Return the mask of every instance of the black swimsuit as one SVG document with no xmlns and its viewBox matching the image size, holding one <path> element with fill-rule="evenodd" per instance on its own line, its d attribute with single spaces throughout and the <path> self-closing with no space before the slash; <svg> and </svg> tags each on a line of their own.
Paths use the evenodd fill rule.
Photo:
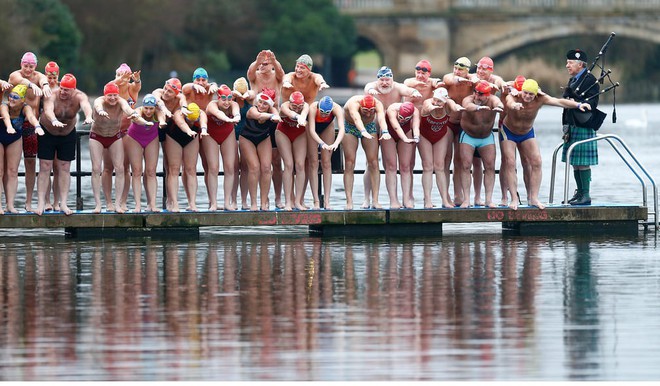
<svg viewBox="0 0 660 386">
<path fill-rule="evenodd" d="M 274 133 L 278 123 L 270 120 L 261 123 L 257 120 L 251 119 L 246 119 L 244 127 L 240 135 L 252 142 L 256 148 L 262 141 L 271 136 L 271 131 Z"/>
</svg>

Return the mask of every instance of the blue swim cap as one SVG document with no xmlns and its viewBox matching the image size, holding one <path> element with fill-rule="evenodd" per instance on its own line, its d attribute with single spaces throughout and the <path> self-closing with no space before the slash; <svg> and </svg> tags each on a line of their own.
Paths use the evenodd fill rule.
<svg viewBox="0 0 660 386">
<path fill-rule="evenodd" d="M 142 102 L 143 106 L 154 107 L 157 105 L 157 101 L 154 95 L 152 94 L 148 94 L 146 95 L 145 95 Z"/>
<path fill-rule="evenodd" d="M 386 77 L 393 78 L 393 74 L 392 70 L 388 67 L 387 66 L 383 66 L 378 70 L 377 77 L 378 78 Z"/>
<path fill-rule="evenodd" d="M 208 75 L 207 71 L 203 68 L 200 67 L 195 70 L 193 74 L 193 81 L 196 79 L 201 77 L 202 78 L 208 79 Z"/>
<path fill-rule="evenodd" d="M 323 96 L 325 97 L 321 98 L 318 104 L 319 110 L 324 113 L 330 113 L 333 108 L 333 101 L 331 97 L 329 96 Z"/>
</svg>

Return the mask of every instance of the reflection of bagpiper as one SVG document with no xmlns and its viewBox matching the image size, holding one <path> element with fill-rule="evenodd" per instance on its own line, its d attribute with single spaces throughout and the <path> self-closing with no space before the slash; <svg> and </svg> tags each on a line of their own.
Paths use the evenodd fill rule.
<svg viewBox="0 0 660 386">
<path fill-rule="evenodd" d="M 571 77 L 562 97 L 591 105 L 589 110 L 583 111 L 579 109 L 564 109 L 562 119 L 564 138 L 562 161 L 566 162 L 566 154 L 569 147 L 576 142 L 595 137 L 607 114 L 597 109 L 600 95 L 610 90 L 614 90 L 620 84 L 611 80 L 611 70 L 607 70 L 599 63 L 616 34 L 612 33 L 599 52 L 591 66 L 587 67 L 587 55 L 584 51 L 577 49 L 569 50 L 566 55 L 567 61 L 566 67 Z M 571 156 L 570 163 L 573 167 L 577 188 L 575 195 L 567 202 L 572 205 L 591 205 L 590 191 L 591 165 L 598 165 L 598 154 L 596 140 L 575 147 Z M 596 65 L 601 69 L 601 74 L 598 79 L 591 73 Z M 601 90 L 600 85 L 606 77 L 611 85 Z M 616 122 L 616 113 L 614 109 L 613 114 L 613 122 Z"/>
</svg>

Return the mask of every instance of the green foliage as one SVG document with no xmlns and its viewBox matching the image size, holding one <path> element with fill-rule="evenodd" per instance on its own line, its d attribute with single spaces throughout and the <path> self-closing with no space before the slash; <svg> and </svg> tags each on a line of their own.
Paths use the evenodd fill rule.
<svg viewBox="0 0 660 386">
<path fill-rule="evenodd" d="M 349 57 L 355 52 L 357 35 L 355 27 L 351 18 L 340 13 L 330 0 L 290 0 L 275 3 L 272 8 L 272 13 L 264 16 L 270 18 L 271 22 L 265 26 L 260 41 L 260 47 L 271 49 L 281 58 L 285 60 L 295 60 L 300 54 L 305 53 L 312 55 L 321 54 L 337 57 Z"/>
</svg>

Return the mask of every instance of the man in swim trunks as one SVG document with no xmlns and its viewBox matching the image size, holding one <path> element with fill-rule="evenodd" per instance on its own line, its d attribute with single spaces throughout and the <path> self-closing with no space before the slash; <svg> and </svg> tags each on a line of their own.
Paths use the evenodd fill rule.
<svg viewBox="0 0 660 386">
<path fill-rule="evenodd" d="M 322 75 L 317 73 L 312 72 L 313 64 L 312 58 L 306 54 L 302 54 L 296 61 L 295 71 L 288 73 L 284 76 L 282 87 L 282 100 L 288 100 L 290 96 L 293 92 L 298 91 L 303 94 L 306 103 L 311 104 L 316 98 L 319 91 L 330 87 L 325 81 Z"/>
<path fill-rule="evenodd" d="M 108 150 L 115 172 L 115 195 L 116 201 L 114 209 L 117 213 L 125 213 L 126 204 L 121 201 L 125 182 L 124 163 L 124 149 L 122 141 L 121 125 L 124 116 L 132 116 L 134 111 L 125 99 L 119 96 L 119 87 L 113 82 L 109 82 L 104 87 L 104 95 L 95 100 L 93 106 L 94 113 L 93 117 L 94 121 L 91 127 L 89 138 L 90 157 L 92 164 L 92 186 L 95 202 L 94 213 L 100 213 L 102 208 L 100 194 L 104 158 L 103 156 L 104 150 Z M 106 195 L 107 210 L 113 210 L 111 195 Z"/>
<path fill-rule="evenodd" d="M 347 202 L 346 209 L 353 210 L 353 191 L 355 163 L 358 141 L 360 141 L 365 152 L 367 160 L 367 165 L 370 172 L 370 180 L 372 188 L 372 208 L 382 208 L 378 200 L 380 177 L 378 158 L 378 140 L 374 140 L 378 135 L 379 127 L 381 132 L 379 140 L 387 140 L 392 139 L 388 131 L 383 103 L 378 100 L 371 94 L 353 96 L 344 104 L 345 124 L 345 135 L 342 142 L 345 159 L 344 182 Z"/>
<path fill-rule="evenodd" d="M 404 80 L 403 84 L 409 87 L 416 89 L 421 95 L 421 97 L 416 97 L 408 96 L 404 97 L 404 101 L 409 101 L 413 103 L 417 109 L 421 111 L 424 101 L 433 97 L 434 90 L 442 85 L 441 79 L 435 78 L 431 78 L 431 63 L 427 60 L 420 60 L 415 67 L 415 76 Z"/>
<path fill-rule="evenodd" d="M 515 152 L 517 147 L 520 154 L 523 168 L 529 168 L 529 180 L 525 179 L 527 193 L 529 205 L 542 209 L 546 207 L 539 201 L 538 197 L 542 176 L 542 161 L 533 126 L 536 116 L 543 105 L 562 107 L 568 109 L 579 109 L 583 111 L 591 110 L 589 104 L 566 99 L 558 99 L 545 94 L 539 94 L 539 85 L 534 79 L 526 79 L 522 86 L 522 91 L 515 96 L 511 94 L 507 95 L 506 100 L 507 114 L 500 129 L 499 136 L 503 159 L 507 162 L 515 162 Z M 505 169 L 507 185 L 512 195 L 509 207 L 513 209 L 517 209 L 519 198 L 517 194 L 516 184 L 515 165 L 507 164 Z"/>
<path fill-rule="evenodd" d="M 461 116 L 463 111 L 450 112 L 449 127 L 451 131 L 453 150 L 451 146 L 447 155 L 446 167 L 447 169 L 447 178 L 449 178 L 449 168 L 453 158 L 454 205 L 459 205 L 465 202 L 462 185 L 462 168 L 461 155 L 459 143 L 459 138 L 461 131 Z M 443 76 L 443 83 L 448 92 L 449 98 L 460 104 L 468 96 L 472 94 L 474 85 L 475 78 L 468 73 L 471 66 L 471 61 L 466 57 L 460 57 L 454 63 L 452 72 Z"/>
<path fill-rule="evenodd" d="M 499 98 L 491 94 L 492 89 L 488 82 L 478 81 L 474 89 L 474 93 L 463 100 L 462 105 L 465 109 L 462 115 L 460 124 L 463 130 L 459 139 L 461 156 L 463 196 L 464 200 L 460 207 L 467 208 L 470 201 L 469 194 L 472 178 L 470 171 L 472 164 L 475 149 L 479 150 L 484 169 L 485 195 L 485 206 L 492 208 L 496 207 L 492 200 L 495 177 L 495 166 L 496 151 L 492 130 L 497 113 L 503 111 L 503 105 Z"/>
<path fill-rule="evenodd" d="M 71 74 L 65 74 L 62 78 L 58 89 L 54 91 L 52 96 L 44 99 L 43 112 L 40 118 L 40 123 L 46 134 L 39 139 L 38 145 L 39 173 L 37 186 L 38 198 L 38 204 L 36 214 L 42 215 L 45 209 L 47 189 L 49 185 L 50 174 L 53 169 L 53 163 L 56 162 L 58 171 L 57 183 L 53 182 L 53 189 L 59 189 L 55 197 L 59 197 L 59 202 L 52 203 L 68 216 L 73 212 L 67 205 L 67 201 L 70 184 L 70 164 L 75 157 L 77 139 L 76 134 L 77 113 L 82 110 L 85 116 L 84 125 L 93 123 L 93 112 L 87 95 L 76 89 L 76 78 Z"/>
</svg>

